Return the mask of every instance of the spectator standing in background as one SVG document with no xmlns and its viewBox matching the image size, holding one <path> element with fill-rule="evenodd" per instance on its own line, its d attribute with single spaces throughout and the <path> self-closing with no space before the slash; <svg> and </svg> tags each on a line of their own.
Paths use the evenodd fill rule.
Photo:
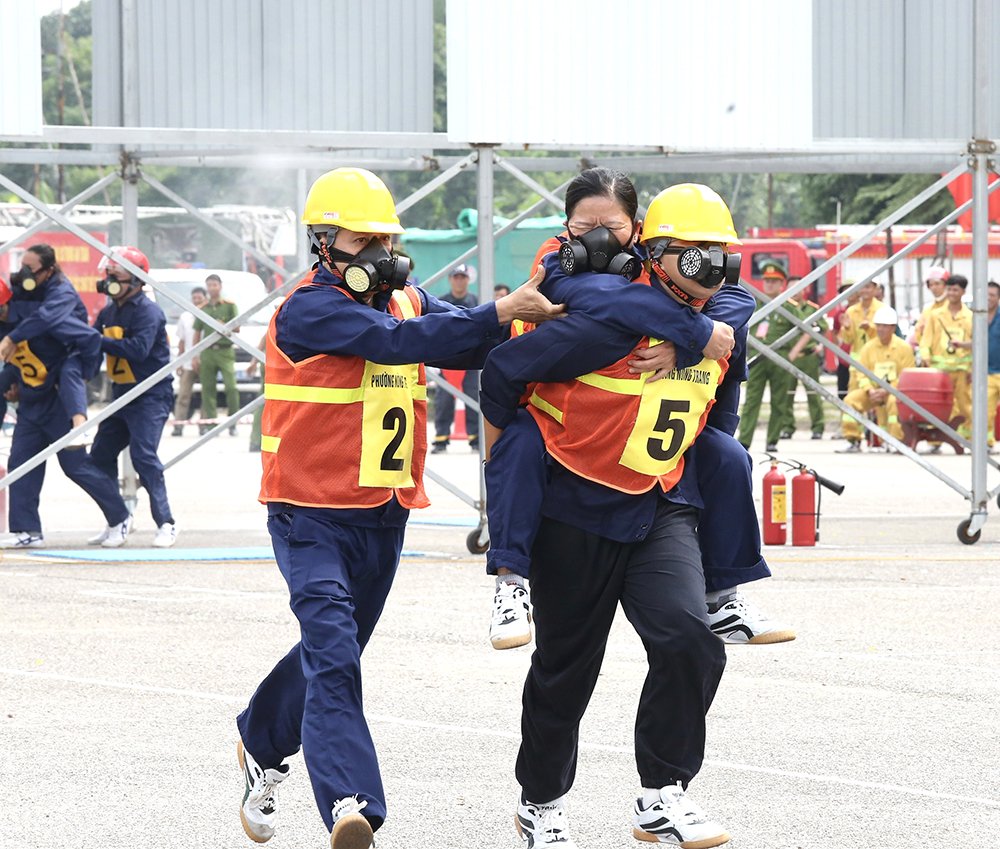
<svg viewBox="0 0 1000 849">
<path fill-rule="evenodd" d="M 198 374 L 196 366 L 199 358 L 195 357 L 176 370 L 179 377 L 175 406 L 173 415 L 176 422 L 171 436 L 183 436 L 183 425 L 179 422 L 190 419 L 191 411 L 191 400 L 195 379 Z M 195 344 L 194 324 L 196 319 L 193 313 L 184 310 L 177 323 L 178 345 L 178 355 L 182 354 Z M 191 302 L 201 309 L 208 300 L 207 291 L 201 287 L 195 287 L 190 294 Z"/>
<path fill-rule="evenodd" d="M 225 390 L 228 415 L 233 415 L 239 408 L 239 398 L 235 370 L 235 351 L 229 338 L 221 337 L 196 359 L 202 391 L 202 418 L 211 420 L 217 418 L 217 391 L 216 376 L 221 373 Z M 222 298 L 222 281 L 218 275 L 212 274 L 205 279 L 209 302 L 202 307 L 203 312 L 225 325 L 239 314 L 235 302 Z M 195 344 L 201 341 L 202 335 L 212 331 L 200 318 L 194 322 Z M 210 425 L 204 424 L 199 426 L 199 432 L 202 436 L 210 429 Z M 235 423 L 229 426 L 230 436 L 237 436 Z M 232 332 L 240 331 L 237 326 Z"/>
<path fill-rule="evenodd" d="M 441 453 L 446 451 L 449 444 L 455 409 L 455 397 L 439 385 L 435 387 L 434 412 L 436 436 L 432 448 L 432 453 Z M 469 292 L 470 272 L 468 265 L 460 264 L 453 269 L 449 276 L 450 291 L 439 299 L 464 309 L 470 309 L 478 306 L 478 298 Z M 474 450 L 479 450 L 479 412 L 466 408 L 466 430 L 470 447 Z M 479 370 L 466 370 L 462 385 L 462 392 L 478 402 L 479 396 Z"/>
</svg>

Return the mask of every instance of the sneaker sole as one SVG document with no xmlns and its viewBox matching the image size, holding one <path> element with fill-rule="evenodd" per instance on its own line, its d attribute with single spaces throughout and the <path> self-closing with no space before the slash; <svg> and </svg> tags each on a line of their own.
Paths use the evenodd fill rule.
<svg viewBox="0 0 1000 849">
<path fill-rule="evenodd" d="M 748 645 L 759 645 L 772 644 L 796 640 L 796 632 L 790 629 L 764 634 L 756 635 L 747 642 Z"/>
<path fill-rule="evenodd" d="M 273 834 L 267 837 L 262 837 L 254 833 L 248 823 L 241 805 L 240 810 L 240 819 L 245 832 L 250 839 L 257 843 L 263 843 L 268 841 Z M 244 752 L 241 738 L 238 742 L 238 764 L 242 774 L 245 770 Z"/>
<path fill-rule="evenodd" d="M 373 836 L 373 831 L 369 822 L 363 815 L 357 813 L 344 816 L 335 823 L 330 838 L 331 849 L 368 849 L 372 846 Z"/>
<path fill-rule="evenodd" d="M 678 845 L 684 849 L 710 849 L 713 847 L 721 845 L 730 841 L 730 835 L 726 832 L 716 836 L 696 841 L 685 841 L 678 844 L 671 841 L 661 840 L 657 835 L 646 832 L 634 827 L 633 831 L 633 835 L 636 840 L 645 842 L 666 843 L 673 845 Z"/>
<path fill-rule="evenodd" d="M 765 634 L 759 634 L 749 639 L 735 639 L 730 636 L 713 632 L 728 646 L 764 645 L 792 641 L 796 639 L 796 632 L 790 628 L 786 630 L 776 631 Z"/>
<path fill-rule="evenodd" d="M 511 637 L 503 638 L 491 641 L 493 648 L 499 650 L 503 650 L 520 647 L 531 643 L 532 636 L 530 632 L 526 634 L 522 634 Z"/>
</svg>

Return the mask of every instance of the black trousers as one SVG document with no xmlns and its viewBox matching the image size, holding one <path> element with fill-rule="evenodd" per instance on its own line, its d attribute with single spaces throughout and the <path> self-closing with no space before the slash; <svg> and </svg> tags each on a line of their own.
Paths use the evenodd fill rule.
<svg viewBox="0 0 1000 849">
<path fill-rule="evenodd" d="M 447 442 L 450 438 L 455 412 L 455 397 L 440 387 L 436 387 L 434 397 L 436 442 Z M 462 383 L 462 391 L 474 400 L 479 401 L 479 370 L 467 370 Z M 466 412 L 466 432 L 470 440 L 478 438 L 479 428 L 479 412 L 467 407 Z"/>
<path fill-rule="evenodd" d="M 643 787 L 660 787 L 680 781 L 685 785 L 700 769 L 704 755 L 705 718 L 719 684 L 726 660 L 724 643 L 708 628 L 700 550 L 696 532 L 697 509 L 661 500 L 651 532 L 643 542 L 619 543 L 550 519 L 543 519 L 531 554 L 530 585 L 537 641 L 523 693 L 522 738 L 515 774 L 527 800 L 544 804 L 565 794 L 573 784 L 577 765 L 579 725 L 599 675 L 610 629 L 619 603 L 644 644 L 649 667 L 639 702 L 635 727 L 635 757 Z"/>
<path fill-rule="evenodd" d="M 847 396 L 850 376 L 850 367 L 842 361 L 838 361 L 837 371 L 838 397 L 842 400 Z"/>
</svg>

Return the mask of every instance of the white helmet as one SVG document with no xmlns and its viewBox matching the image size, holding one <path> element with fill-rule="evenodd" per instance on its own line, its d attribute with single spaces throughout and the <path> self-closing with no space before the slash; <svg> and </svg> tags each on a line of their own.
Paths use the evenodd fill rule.
<svg viewBox="0 0 1000 849">
<path fill-rule="evenodd" d="M 925 279 L 925 282 L 929 282 L 933 280 L 947 281 L 950 275 L 947 269 L 941 266 L 932 266 L 927 271 Z"/>
<path fill-rule="evenodd" d="M 873 323 L 877 325 L 890 325 L 895 327 L 898 322 L 897 312 L 890 306 L 884 305 L 874 312 Z"/>
</svg>

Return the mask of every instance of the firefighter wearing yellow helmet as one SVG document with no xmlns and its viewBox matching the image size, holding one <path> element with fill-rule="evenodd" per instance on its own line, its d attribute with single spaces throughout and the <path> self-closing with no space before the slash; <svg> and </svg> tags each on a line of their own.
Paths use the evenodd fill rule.
<svg viewBox="0 0 1000 849">
<path fill-rule="evenodd" d="M 710 591 L 732 590 L 725 603 L 715 605 L 720 627 L 716 631 L 706 606 L 707 579 L 698 527 L 713 506 L 730 520 L 717 538 L 718 543 L 747 542 L 739 551 L 763 565 L 752 496 L 749 456 L 731 437 L 745 365 L 746 323 L 753 310 L 753 297 L 732 283 L 738 278 L 739 258 L 727 249 L 740 244 L 726 206 L 710 188 L 689 184 L 666 189 L 649 206 L 638 253 L 649 258 L 651 285 L 634 282 L 610 239 L 630 251 L 636 210 L 617 203 L 624 175 L 583 172 L 579 188 L 607 186 L 573 207 L 567 190 L 567 237 L 580 245 L 542 257 L 552 298 L 568 301 L 569 316 L 511 340 L 490 356 L 482 376 L 481 405 L 496 444 L 486 469 L 491 529 L 526 532 L 532 539 L 505 540 L 509 553 L 527 550 L 537 645 L 523 690 L 522 739 L 515 774 L 521 789 L 515 820 L 521 837 L 533 846 L 574 846 L 563 801 L 573 784 L 578 726 L 600 672 L 603 646 L 618 605 L 624 609 L 648 652 L 649 681 L 662 682 L 661 670 L 683 668 L 691 673 L 671 678 L 670 686 L 646 686 L 639 699 L 634 742 L 642 792 L 630 813 L 637 839 L 711 847 L 728 842 L 726 829 L 702 815 L 681 821 L 675 811 L 700 810 L 685 794 L 702 763 L 707 699 L 721 677 L 727 629 L 740 618 L 735 585 L 749 569 L 739 563 Z M 676 340 L 677 358 L 700 351 L 653 382 L 636 371 L 634 357 L 686 319 L 693 320 L 731 300 L 732 341 L 720 357 L 711 359 L 689 333 Z M 706 508 L 698 517 L 684 493 L 694 483 Z M 509 525 L 494 523 L 495 504 L 510 501 Z M 717 489 L 701 489 L 703 460 Z M 787 627 L 758 643 L 793 639 Z M 526 381 L 531 386 L 527 410 L 519 408 Z M 710 431 L 717 437 L 704 454 L 701 450 Z M 695 443 L 697 462 L 687 451 Z"/>
<path fill-rule="evenodd" d="M 361 705 L 360 656 L 378 620 L 398 563 L 409 509 L 428 506 L 422 476 L 427 445 L 425 361 L 478 369 L 511 320 L 543 321 L 561 312 L 537 292 L 537 280 L 500 300 L 461 311 L 406 283 L 408 260 L 392 253 L 391 236 L 403 233 L 390 192 L 377 175 L 359 168 L 340 168 L 319 177 L 310 190 L 303 215 L 317 263 L 275 313 L 268 328 L 261 446 L 263 471 L 259 500 L 266 505 L 276 562 L 288 586 L 302 639 L 264 680 L 237 721 L 240 734 L 238 753 L 247 786 L 240 812 L 244 829 L 253 840 L 263 843 L 274 834 L 278 785 L 289 773 L 285 760 L 302 748 L 317 803 L 335 849 L 368 846 L 387 813 L 376 755 Z"/>
</svg>

